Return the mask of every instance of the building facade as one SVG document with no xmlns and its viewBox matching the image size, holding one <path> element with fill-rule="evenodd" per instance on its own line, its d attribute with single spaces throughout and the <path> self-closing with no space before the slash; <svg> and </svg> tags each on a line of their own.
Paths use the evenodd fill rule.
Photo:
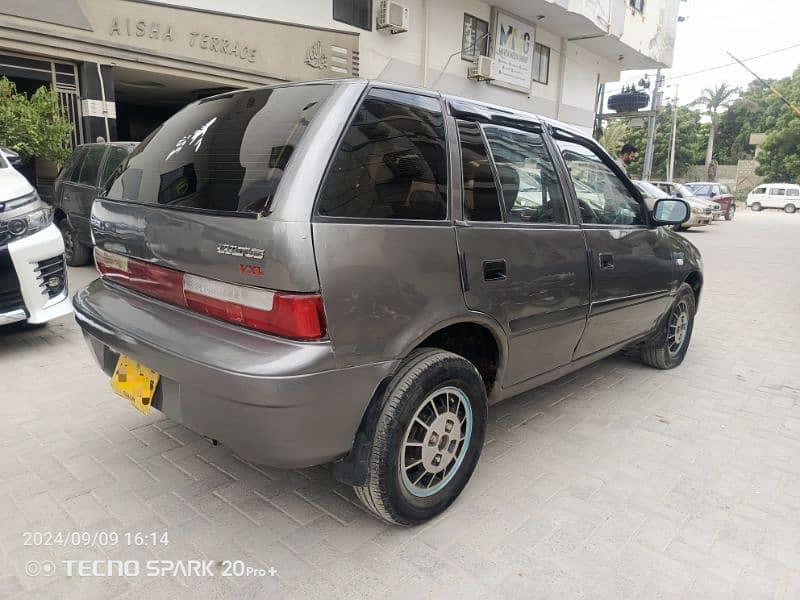
<svg viewBox="0 0 800 600">
<path fill-rule="evenodd" d="M 402 0 L 393 3 L 374 0 L 232 0 L 224 5 L 215 0 L 174 0 L 165 3 L 146 0 L 0 0 L 0 75 L 6 75 L 26 92 L 46 83 L 56 88 L 75 125 L 74 143 L 93 141 L 97 138 L 139 140 L 187 102 L 226 90 L 285 81 L 358 76 L 431 88 L 546 115 L 590 130 L 593 122 L 598 84 L 619 79 L 620 70 L 669 66 L 672 58 L 679 0 Z M 472 66 L 480 55 L 493 58 L 479 65 L 483 71 Z"/>
</svg>

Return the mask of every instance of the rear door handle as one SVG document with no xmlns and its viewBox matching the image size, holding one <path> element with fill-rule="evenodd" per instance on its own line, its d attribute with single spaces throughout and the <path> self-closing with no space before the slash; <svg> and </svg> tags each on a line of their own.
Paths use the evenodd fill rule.
<svg viewBox="0 0 800 600">
<path fill-rule="evenodd" d="M 598 253 L 599 266 L 600 268 L 610 270 L 615 268 L 613 255 L 609 253 Z"/>
<path fill-rule="evenodd" d="M 503 259 L 487 260 L 483 262 L 483 277 L 484 281 L 497 281 L 506 279 L 507 273 L 507 268 L 506 261 Z"/>
</svg>

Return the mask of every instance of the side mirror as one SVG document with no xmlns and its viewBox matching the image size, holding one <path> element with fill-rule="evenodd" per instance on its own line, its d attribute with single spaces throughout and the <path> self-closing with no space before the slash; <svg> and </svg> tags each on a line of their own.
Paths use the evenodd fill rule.
<svg viewBox="0 0 800 600">
<path fill-rule="evenodd" d="M 690 217 L 690 209 L 687 203 L 680 199 L 661 199 L 656 201 L 652 211 L 653 220 L 657 226 L 666 225 L 676 225 L 684 223 Z"/>
</svg>

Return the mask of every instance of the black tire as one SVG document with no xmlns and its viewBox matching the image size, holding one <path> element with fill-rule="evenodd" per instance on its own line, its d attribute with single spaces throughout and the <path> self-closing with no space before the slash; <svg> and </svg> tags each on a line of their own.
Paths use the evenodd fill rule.
<svg viewBox="0 0 800 600">
<path fill-rule="evenodd" d="M 725 216 L 725 221 L 730 221 L 734 218 L 736 210 L 735 205 L 731 205 Z"/>
<path fill-rule="evenodd" d="M 60 230 L 64 241 L 65 251 L 64 253 L 66 262 L 69 266 L 82 266 L 88 263 L 90 258 L 90 249 L 78 241 L 75 231 L 70 225 L 67 219 L 63 218 L 58 224 Z"/>
<path fill-rule="evenodd" d="M 758 202 L 753 202 L 750 207 L 752 211 L 758 212 L 762 210 L 762 205 Z"/>
<path fill-rule="evenodd" d="M 792 204 L 787 204 L 784 208 L 784 212 L 789 213 L 787 214 L 792 214 L 796 212 L 796 207 Z"/>
<path fill-rule="evenodd" d="M 669 311 L 660 324 L 657 332 L 641 348 L 641 358 L 645 364 L 658 369 L 671 369 L 681 364 L 689 347 L 692 333 L 696 308 L 696 303 L 693 289 L 686 283 L 682 283 Z M 675 347 L 675 339 L 673 331 L 676 314 L 686 310 L 686 327 L 679 346 Z"/>
<path fill-rule="evenodd" d="M 381 412 L 372 432 L 368 479 L 364 486 L 355 486 L 356 495 L 366 507 L 378 517 L 390 523 L 407 526 L 420 524 L 443 512 L 459 495 L 469 480 L 480 456 L 484 440 L 488 406 L 485 388 L 481 377 L 474 365 L 456 354 L 436 349 L 423 349 L 411 355 L 392 379 L 382 397 Z M 443 418 L 455 432 L 447 416 L 452 407 L 465 417 L 459 428 L 461 443 L 445 434 L 435 437 L 435 427 Z M 448 461 L 451 468 L 444 467 L 440 473 L 428 473 L 423 465 L 403 470 L 404 458 L 413 464 L 424 457 L 423 449 L 438 454 L 440 462 Z M 421 437 L 419 449 L 403 446 L 407 439 L 417 435 Z M 426 407 L 438 401 L 440 411 L 426 415 Z M 457 392 L 444 394 L 445 407 L 441 404 L 443 395 L 435 393 L 446 388 Z M 423 496 L 416 493 L 427 483 L 431 493 Z M 422 471 L 420 487 L 409 481 L 417 476 Z M 429 427 L 421 427 L 415 419 L 418 413 Z M 465 427 L 471 419 L 471 428 Z M 419 460 L 413 453 L 419 452 Z"/>
<path fill-rule="evenodd" d="M 680 232 L 683 228 L 683 225 L 681 224 L 676 224 L 671 226 L 672 231 Z"/>
</svg>

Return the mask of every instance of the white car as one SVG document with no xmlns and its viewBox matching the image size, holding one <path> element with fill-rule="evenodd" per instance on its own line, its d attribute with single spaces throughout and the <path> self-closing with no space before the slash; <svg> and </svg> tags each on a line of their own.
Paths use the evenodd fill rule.
<svg viewBox="0 0 800 600">
<path fill-rule="evenodd" d="M 699 200 L 691 196 L 682 198 L 688 205 L 691 211 L 688 219 L 683 223 L 672 227 L 673 230 L 678 231 L 695 227 L 705 226 L 712 222 L 713 218 L 713 211 L 709 202 Z M 665 191 L 653 183 L 639 180 L 633 180 L 633 182 L 643 195 L 646 204 L 651 211 L 656 201 L 657 200 L 671 197 Z"/>
<path fill-rule="evenodd" d="M 72 312 L 72 306 L 68 299 L 67 276 L 63 254 L 64 250 L 63 241 L 59 230 L 52 222 L 52 209 L 41 201 L 36 191 L 22 174 L 17 171 L 8 159 L 17 156 L 12 152 L 3 149 L 0 153 L 0 325 L 26 320 L 30 324 L 40 324 Z"/>
<path fill-rule="evenodd" d="M 778 208 L 783 210 L 788 213 L 793 213 L 800 209 L 800 185 L 789 183 L 774 183 L 770 184 L 763 184 L 753 189 L 748 195 L 746 200 L 746 204 L 752 211 L 759 211 L 765 208 Z"/>
</svg>

